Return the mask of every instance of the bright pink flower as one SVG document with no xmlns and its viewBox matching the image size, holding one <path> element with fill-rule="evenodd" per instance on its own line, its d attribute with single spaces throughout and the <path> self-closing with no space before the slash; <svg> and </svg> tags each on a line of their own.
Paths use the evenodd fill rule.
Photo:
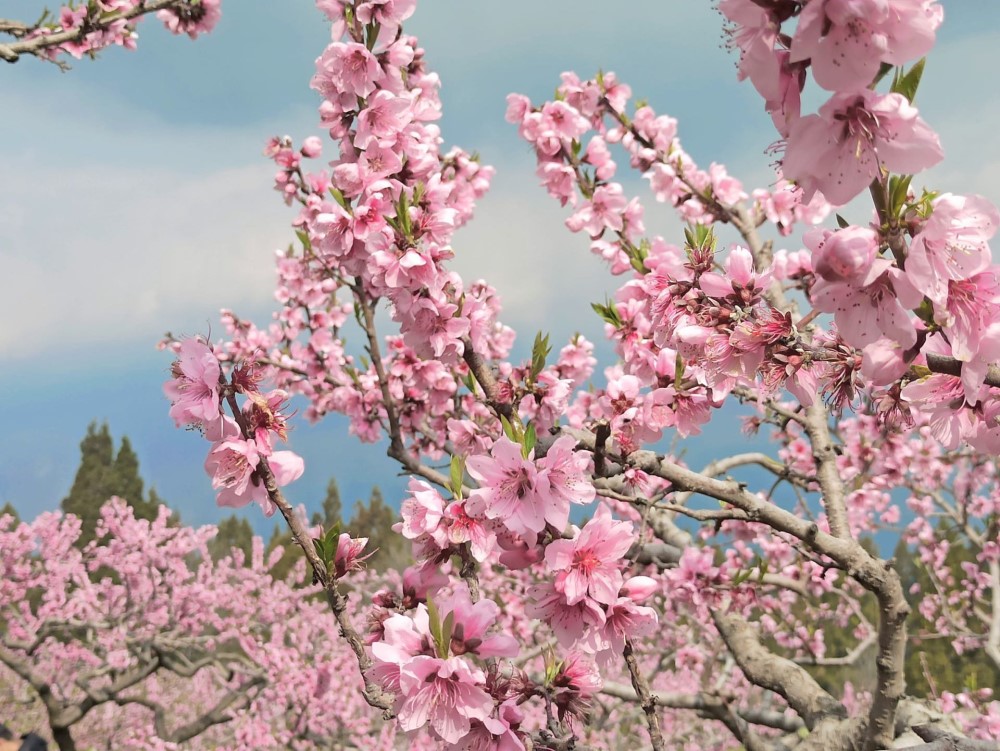
<svg viewBox="0 0 1000 751">
<path fill-rule="evenodd" d="M 753 257 L 749 250 L 740 246 L 735 246 L 730 250 L 725 263 L 725 276 L 712 272 L 701 275 L 698 283 L 702 290 L 711 297 L 722 298 L 732 296 L 745 306 L 757 300 L 770 282 L 771 274 L 770 269 L 760 273 L 755 271 Z"/>
<path fill-rule="evenodd" d="M 455 545 L 469 543 L 471 555 L 480 563 L 484 562 L 497 546 L 497 535 L 492 527 L 493 523 L 480 518 L 473 518 L 466 513 L 465 503 L 456 501 L 448 505 L 445 511 L 448 522 L 447 532 L 449 541 Z"/>
<path fill-rule="evenodd" d="M 630 522 L 616 522 L 607 507 L 602 504 L 598 508 L 594 516 L 572 540 L 557 540 L 549 544 L 545 553 L 546 564 L 550 570 L 557 572 L 555 587 L 564 593 L 568 604 L 575 605 L 588 596 L 601 603 L 612 604 L 616 599 L 624 580 L 619 566 L 622 559 L 636 539 Z"/>
<path fill-rule="evenodd" d="M 404 97 L 398 97 L 381 88 L 370 98 L 357 119 L 357 132 L 353 144 L 360 149 L 365 149 L 372 140 L 392 139 L 411 121 L 413 116 L 411 99 Z"/>
<path fill-rule="evenodd" d="M 792 124 L 782 165 L 783 176 L 800 184 L 808 201 L 818 189 L 834 205 L 844 205 L 869 185 L 881 166 L 893 172 L 915 174 L 940 162 L 943 154 L 938 137 L 918 115 L 917 110 L 900 93 L 880 94 L 866 90 L 852 94 L 836 94 L 820 108 L 819 114 L 803 117 Z"/>
<path fill-rule="evenodd" d="M 467 461 L 468 473 L 482 485 L 472 492 L 466 504 L 466 510 L 474 515 L 482 514 L 491 519 L 497 519 L 515 534 L 532 536 L 544 530 L 547 515 L 552 513 L 539 492 L 539 480 L 536 466 L 532 460 L 523 458 L 520 447 L 504 436 L 494 443 L 489 456 L 472 456 Z"/>
<path fill-rule="evenodd" d="M 405 697 L 399 710 L 399 725 L 405 731 L 415 731 L 427 724 L 441 740 L 449 744 L 456 744 L 470 731 L 472 718 L 483 722 L 490 717 L 494 704 L 493 698 L 480 687 L 485 681 L 485 675 L 461 658 L 453 657 L 446 660 L 425 656 L 416 656 L 401 667 L 399 682 L 401 694 Z"/>
<path fill-rule="evenodd" d="M 572 652 L 561 664 L 553 683 L 557 690 L 555 701 L 560 719 L 564 718 L 567 714 L 581 716 L 587 713 L 592 697 L 602 689 L 603 683 L 600 673 L 592 658 L 579 652 Z"/>
<path fill-rule="evenodd" d="M 474 654 L 482 658 L 506 657 L 511 658 L 518 656 L 519 645 L 516 639 L 508 634 L 488 632 L 500 616 L 500 609 L 496 602 L 485 598 L 473 603 L 467 586 L 463 584 L 456 587 L 451 595 L 436 600 L 437 609 L 441 620 L 447 619 L 448 613 L 453 613 L 453 629 L 449 652 L 453 655 Z"/>
</svg>

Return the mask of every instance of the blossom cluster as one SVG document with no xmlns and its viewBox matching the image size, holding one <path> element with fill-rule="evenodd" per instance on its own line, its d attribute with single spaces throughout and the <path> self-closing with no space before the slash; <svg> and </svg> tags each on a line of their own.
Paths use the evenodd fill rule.
<svg viewBox="0 0 1000 751">
<path fill-rule="evenodd" d="M 26 42 L 42 42 L 41 54 L 51 60 L 56 60 L 63 53 L 77 59 L 92 55 L 106 48 L 118 45 L 132 51 L 137 47 L 136 25 L 145 14 L 157 8 L 148 8 L 149 0 L 93 0 L 88 2 L 63 6 L 52 16 L 47 11 L 39 23 L 16 36 Z M 170 3 L 158 3 L 157 17 L 172 34 L 187 34 L 192 40 L 213 30 L 221 16 L 221 0 L 177 0 Z M 46 40 L 49 36 L 54 40 L 51 44 Z"/>
</svg>

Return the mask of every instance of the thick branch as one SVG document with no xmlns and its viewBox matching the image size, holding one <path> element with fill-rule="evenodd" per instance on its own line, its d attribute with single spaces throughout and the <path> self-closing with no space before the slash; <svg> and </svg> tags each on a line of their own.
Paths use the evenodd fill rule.
<svg viewBox="0 0 1000 751">
<path fill-rule="evenodd" d="M 774 654 L 762 646 L 753 627 L 734 614 L 712 613 L 717 629 L 742 670 L 750 682 L 780 695 L 802 718 L 807 728 L 812 729 L 822 720 L 829 717 L 844 718 L 847 714 L 845 708 L 820 686 L 805 669 L 789 660 Z"/>
<path fill-rule="evenodd" d="M 823 503 L 832 534 L 845 539 L 851 536 L 846 512 L 844 488 L 837 465 L 837 456 L 830 436 L 829 425 L 829 415 L 825 406 L 817 399 L 806 411 L 805 430 L 810 440 L 813 456 L 817 469 L 817 479 L 820 485 Z"/>
</svg>

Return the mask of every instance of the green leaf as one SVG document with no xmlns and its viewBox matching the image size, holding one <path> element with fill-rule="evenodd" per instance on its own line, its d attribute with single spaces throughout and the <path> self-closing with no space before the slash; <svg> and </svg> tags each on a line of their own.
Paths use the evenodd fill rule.
<svg viewBox="0 0 1000 751">
<path fill-rule="evenodd" d="M 889 182 L 889 216 L 895 218 L 899 218 L 904 213 L 903 210 L 906 205 L 909 188 L 912 180 L 912 175 L 900 175 L 890 177 Z"/>
<path fill-rule="evenodd" d="M 458 500 L 462 500 L 462 489 L 464 474 L 464 469 L 465 463 L 462 457 L 456 455 L 452 456 L 450 468 L 450 477 L 451 487 L 454 497 Z"/>
<path fill-rule="evenodd" d="M 544 368 L 547 356 L 551 353 L 551 348 L 548 335 L 543 336 L 541 332 L 537 332 L 533 345 L 531 360 L 531 367 L 529 381 L 533 382 Z"/>
<path fill-rule="evenodd" d="M 911 103 L 913 102 L 925 67 L 926 58 L 921 58 L 912 66 L 908 72 L 898 78 L 893 82 L 892 91 L 903 94 Z"/>
<path fill-rule="evenodd" d="M 507 438 L 513 442 L 520 443 L 519 437 L 516 432 L 514 427 L 507 417 L 501 414 L 500 418 L 503 431 Z"/>
<path fill-rule="evenodd" d="M 428 612 L 428 624 L 430 633 L 433 641 L 440 651 L 441 633 L 441 624 L 438 610 L 431 597 L 428 596 L 426 605 Z"/>
<path fill-rule="evenodd" d="M 836 219 L 839 227 L 842 229 L 849 227 L 850 223 L 842 216 L 838 213 L 836 215 Z"/>
<path fill-rule="evenodd" d="M 872 83 L 873 87 L 879 83 L 889 72 L 893 70 L 893 65 L 889 63 L 882 63 L 878 72 Z"/>
<path fill-rule="evenodd" d="M 605 304 L 595 303 L 591 303 L 592 309 L 607 323 L 611 325 L 616 329 L 620 329 L 623 323 L 619 315 L 616 307 L 610 300 L 606 300 Z"/>
<path fill-rule="evenodd" d="M 524 439 L 522 447 L 522 454 L 525 459 L 527 459 L 537 442 L 535 423 L 529 423 L 524 434 Z"/>
<path fill-rule="evenodd" d="M 329 190 L 330 194 L 339 205 L 346 210 L 349 210 L 349 204 L 347 200 L 341 191 L 335 187 L 330 187 Z"/>
<path fill-rule="evenodd" d="M 309 236 L 305 231 L 301 230 L 297 230 L 294 232 L 304 248 L 307 252 L 311 252 L 312 248 L 311 242 Z"/>
<path fill-rule="evenodd" d="M 441 640 L 439 647 L 439 656 L 443 659 L 447 659 L 450 651 L 450 647 L 454 629 L 454 622 L 455 620 L 454 611 L 450 611 L 445 618 L 441 628 L 440 636 Z"/>
</svg>

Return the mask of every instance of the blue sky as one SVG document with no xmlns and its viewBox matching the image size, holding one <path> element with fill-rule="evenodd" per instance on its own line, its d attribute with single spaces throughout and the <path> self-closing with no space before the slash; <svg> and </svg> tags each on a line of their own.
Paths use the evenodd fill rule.
<svg viewBox="0 0 1000 751">
<path fill-rule="evenodd" d="M 107 420 L 115 436 L 129 435 L 140 457 L 144 477 L 192 524 L 221 519 L 203 470 L 205 441 L 172 427 L 160 389 L 170 360 L 153 346 L 163 332 L 218 332 L 218 308 L 228 306 L 262 324 L 271 313 L 272 253 L 289 242 L 291 213 L 271 189 L 272 169 L 260 153 L 268 136 L 287 133 L 297 140 L 315 132 L 317 98 L 308 87 L 314 61 L 330 38 L 327 24 L 309 1 L 227 0 L 216 32 L 196 42 L 170 36 L 152 19 L 141 24 L 139 51 L 108 50 L 98 62 L 79 61 L 68 74 L 31 59 L 0 68 L 0 160 L 0 267 L 6 280 L 0 302 L 0 393 L 4 394 L 6 429 L 0 460 L 0 503 L 11 501 L 24 517 L 55 508 L 68 489 L 78 462 L 78 443 L 91 419 Z M 481 203 L 476 221 L 456 235 L 457 267 L 467 277 L 485 277 L 498 287 L 506 303 L 505 320 L 519 329 L 523 347 L 543 327 L 560 343 L 577 330 L 596 340 L 602 331 L 588 305 L 613 287 L 584 240 L 563 229 L 564 212 L 537 187 L 530 150 L 503 119 L 506 93 L 519 90 L 537 101 L 550 95 L 564 69 L 590 76 L 599 68 L 614 71 L 658 110 L 678 117 L 685 147 L 699 162 L 724 161 L 748 188 L 771 182 L 766 146 L 777 137 L 752 88 L 735 82 L 734 57 L 723 49 L 719 17 L 707 1 L 639 0 L 621 4 L 560 0 L 483 3 L 460 0 L 424 0 L 406 28 L 418 36 L 443 84 L 445 140 L 478 152 L 499 170 L 492 191 Z M 1000 113 L 991 78 L 1000 67 L 1000 3 L 945 2 L 946 19 L 917 100 L 925 118 L 940 132 L 948 159 L 927 178 L 938 189 L 980 193 L 1000 201 L 1000 140 L 993 135 Z M 378 483 L 395 503 L 403 483 L 379 446 L 362 446 L 346 435 L 343 422 L 333 418 L 319 426 L 297 425 L 290 443 L 306 458 L 307 475 L 289 489 L 294 501 L 315 507 L 330 476 L 337 476 L 348 504 Z M 693 462 L 728 443 L 736 450 L 741 440 L 730 426 L 721 426 L 687 449 Z M 661 206 L 647 200 L 647 224 L 655 231 L 676 237 L 678 225 Z M 259 531 L 271 529 L 254 509 L 246 511 Z M 39 2 L 18 3 L 29 18 Z M 645 196 L 638 179 L 627 185 Z"/>
</svg>

